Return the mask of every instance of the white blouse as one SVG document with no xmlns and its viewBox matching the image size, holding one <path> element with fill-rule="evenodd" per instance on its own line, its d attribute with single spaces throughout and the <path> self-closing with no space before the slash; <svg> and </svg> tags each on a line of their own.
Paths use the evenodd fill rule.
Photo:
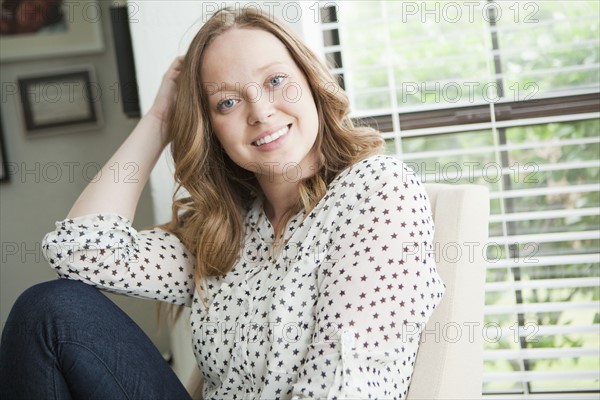
<svg viewBox="0 0 600 400">
<path fill-rule="evenodd" d="M 160 229 L 136 231 L 128 220 L 116 214 L 94 214 L 57 222 L 56 230 L 45 235 L 43 246 L 46 257 L 59 276 L 82 281 L 112 292 L 154 299 L 192 307 L 191 324 L 195 356 L 204 380 L 204 399 L 377 398 L 405 399 L 412 374 L 421 329 L 441 299 L 445 287 L 437 273 L 432 250 L 434 229 L 428 198 L 417 176 L 401 162 L 389 156 L 373 156 L 344 171 L 330 184 L 328 192 L 307 216 L 302 211 L 288 222 L 284 235 L 287 244 L 276 258 L 268 252 L 275 235 L 259 200 L 250 207 L 245 220 L 245 245 L 234 268 L 225 275 L 210 277 L 203 283 L 208 309 L 201 302 L 193 282 L 193 257 L 175 236 Z"/>
</svg>

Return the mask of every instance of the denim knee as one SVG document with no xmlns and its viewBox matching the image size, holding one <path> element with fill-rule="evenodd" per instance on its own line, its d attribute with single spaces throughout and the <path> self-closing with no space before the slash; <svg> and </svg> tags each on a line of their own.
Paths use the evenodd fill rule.
<svg viewBox="0 0 600 400">
<path fill-rule="evenodd" d="M 33 286 L 25 290 L 16 300 L 11 310 L 8 323 L 12 320 L 13 321 L 33 320 L 38 322 L 59 317 L 63 319 L 73 312 L 78 313 L 78 309 L 85 306 L 89 301 L 95 301 L 100 296 L 105 298 L 97 289 L 82 282 L 65 279 L 57 279 L 57 280 L 40 283 Z"/>
</svg>

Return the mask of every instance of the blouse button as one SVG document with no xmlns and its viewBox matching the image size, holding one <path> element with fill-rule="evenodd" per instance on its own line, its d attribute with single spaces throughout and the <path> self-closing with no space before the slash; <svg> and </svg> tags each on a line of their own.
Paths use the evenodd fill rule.
<svg viewBox="0 0 600 400">
<path fill-rule="evenodd" d="M 352 331 L 344 331 L 342 334 L 342 345 L 347 348 L 351 348 L 354 347 L 355 343 L 355 339 L 354 334 Z"/>
<path fill-rule="evenodd" d="M 250 303 L 248 299 L 245 299 L 243 303 L 243 308 L 244 306 L 245 311 L 249 311 L 250 309 Z"/>
<path fill-rule="evenodd" d="M 238 344 L 235 351 L 237 356 L 240 357 L 242 357 L 243 354 L 243 350 L 241 344 Z"/>
</svg>

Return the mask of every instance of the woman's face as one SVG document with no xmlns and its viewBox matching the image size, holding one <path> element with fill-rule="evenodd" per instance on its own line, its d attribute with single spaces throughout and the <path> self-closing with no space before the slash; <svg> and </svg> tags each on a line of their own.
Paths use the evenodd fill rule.
<svg viewBox="0 0 600 400">
<path fill-rule="evenodd" d="M 269 32 L 256 29 L 239 29 L 233 28 L 217 37 L 205 51 L 200 74 L 207 96 L 211 124 L 218 139 L 229 157 L 239 166 L 256 173 L 260 181 L 281 179 L 296 180 L 313 174 L 316 157 L 311 150 L 316 139 L 318 128 L 318 116 L 315 103 L 305 76 L 296 64 L 282 42 Z"/>
</svg>

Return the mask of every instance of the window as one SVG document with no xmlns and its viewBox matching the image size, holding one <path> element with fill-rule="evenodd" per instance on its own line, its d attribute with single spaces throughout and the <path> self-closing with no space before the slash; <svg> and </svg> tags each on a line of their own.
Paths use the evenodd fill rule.
<svg viewBox="0 0 600 400">
<path fill-rule="evenodd" d="M 554 398 L 559 392 L 563 398 L 596 398 L 599 389 L 600 257 L 600 87 L 599 1 L 483 1 L 479 2 L 427 1 L 320 1 L 320 22 L 324 54 L 350 97 L 352 116 L 380 129 L 386 141 L 387 151 L 410 164 L 425 182 L 474 183 L 488 186 L 491 192 L 490 244 L 488 251 L 485 318 L 484 393 L 486 398 Z"/>
</svg>

